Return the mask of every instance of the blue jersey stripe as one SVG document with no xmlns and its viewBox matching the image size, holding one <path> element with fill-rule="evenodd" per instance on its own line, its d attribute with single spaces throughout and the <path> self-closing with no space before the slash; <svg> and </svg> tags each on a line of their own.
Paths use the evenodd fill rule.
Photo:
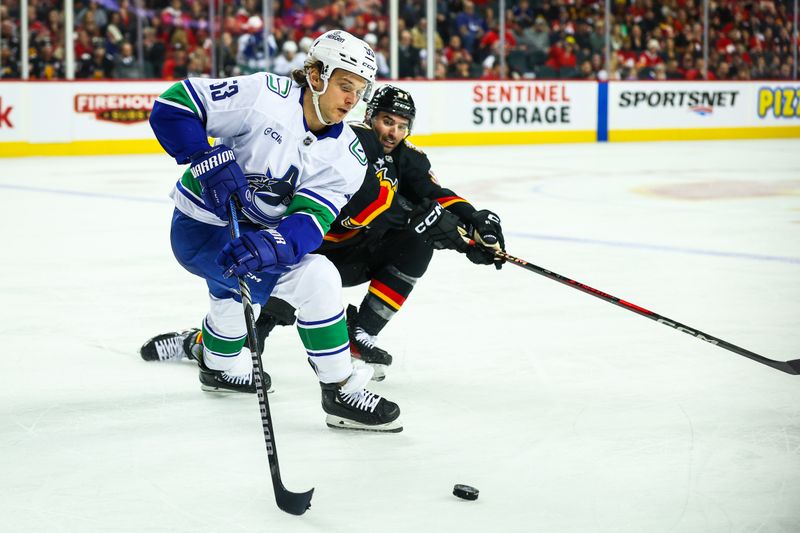
<svg viewBox="0 0 800 533">
<path fill-rule="evenodd" d="M 311 190 L 303 188 L 305 189 L 299 189 L 295 194 L 301 194 L 310 197 L 320 203 L 326 206 L 333 212 L 334 216 L 339 216 L 339 210 L 328 200 L 322 196 L 316 193 Z"/>
<path fill-rule="evenodd" d="M 184 85 L 188 90 L 194 101 L 200 111 L 202 118 L 203 124 L 205 125 L 207 121 L 207 116 L 206 111 L 202 103 L 195 90 L 191 84 L 189 79 L 184 80 Z"/>
<path fill-rule="evenodd" d="M 189 191 L 182 185 L 181 181 L 176 182 L 176 187 L 183 196 L 187 198 L 193 203 L 199 207 L 210 212 L 203 202 L 197 199 L 195 195 L 190 191 Z"/>
</svg>

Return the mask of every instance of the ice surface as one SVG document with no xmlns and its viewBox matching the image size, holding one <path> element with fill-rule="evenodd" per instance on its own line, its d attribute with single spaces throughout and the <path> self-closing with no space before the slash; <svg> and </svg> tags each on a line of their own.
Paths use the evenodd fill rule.
<svg viewBox="0 0 800 533">
<path fill-rule="evenodd" d="M 171 257 L 168 234 L 172 206 L 166 196 L 180 170 L 167 156 L 1 159 L 0 220 L 4 240 L 0 257 L 0 334 L 3 346 L 0 403 L 0 530 L 12 532 L 339 532 L 362 531 L 393 532 L 800 532 L 800 377 L 785 375 L 519 268 L 476 267 L 452 251 L 438 252 L 427 274 L 380 341 L 396 357 L 388 378 L 373 388 L 401 405 L 405 431 L 389 435 L 336 432 L 325 427 L 317 384 L 291 327 L 274 332 L 265 361 L 277 391 L 270 396 L 284 481 L 289 490 L 316 488 L 310 511 L 300 518 L 281 513 L 274 504 L 255 397 L 221 397 L 201 392 L 192 364 L 146 364 L 136 350 L 151 335 L 199 324 L 207 306 L 203 281 L 184 272 Z M 480 207 L 502 215 L 510 253 L 776 360 L 800 357 L 800 141 L 789 140 L 429 149 L 438 178 Z M 471 484 L 481 491 L 477 502 L 462 501 L 450 494 L 455 483 Z M 364 287 L 345 290 L 346 300 L 358 304 Z"/>
</svg>

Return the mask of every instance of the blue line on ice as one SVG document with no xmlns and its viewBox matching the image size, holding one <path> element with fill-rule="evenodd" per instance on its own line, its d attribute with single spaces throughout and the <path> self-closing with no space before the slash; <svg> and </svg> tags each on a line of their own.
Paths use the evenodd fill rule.
<svg viewBox="0 0 800 533">
<path fill-rule="evenodd" d="M 793 264 L 800 264 L 800 258 L 747 253 L 718 251 L 634 242 L 613 241 L 594 239 L 527 233 L 507 232 L 507 235 L 526 239 L 556 241 L 612 247 L 659 251 L 663 252 L 711 256 L 750 260 L 775 262 Z M 63 189 L 0 184 L 0 189 L 6 189 L 55 194 L 59 194 L 95 198 L 100 198 L 147 203 L 166 203 L 172 201 L 167 198 L 161 199 L 148 197 L 79 191 Z"/>
<path fill-rule="evenodd" d="M 691 248 L 635 242 L 613 241 L 583 238 L 528 233 L 506 232 L 507 236 L 519 237 L 529 239 L 556 241 L 624 248 L 661 251 L 666 252 L 723 257 L 752 260 L 777 262 L 793 264 L 800 264 L 800 258 L 747 253 L 719 251 Z"/>
</svg>

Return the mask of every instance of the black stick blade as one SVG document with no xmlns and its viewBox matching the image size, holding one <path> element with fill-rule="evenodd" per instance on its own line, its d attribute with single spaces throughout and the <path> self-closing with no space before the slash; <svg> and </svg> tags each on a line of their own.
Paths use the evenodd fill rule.
<svg viewBox="0 0 800 533">
<path fill-rule="evenodd" d="M 291 492 L 282 487 L 275 491 L 276 502 L 279 508 L 285 512 L 294 515 L 302 515 L 311 507 L 311 500 L 314 490 L 313 488 L 305 493 L 297 493 Z"/>
<path fill-rule="evenodd" d="M 787 373 L 794 375 L 800 375 L 800 359 L 797 359 L 785 362 L 786 367 L 781 369 Z"/>
</svg>

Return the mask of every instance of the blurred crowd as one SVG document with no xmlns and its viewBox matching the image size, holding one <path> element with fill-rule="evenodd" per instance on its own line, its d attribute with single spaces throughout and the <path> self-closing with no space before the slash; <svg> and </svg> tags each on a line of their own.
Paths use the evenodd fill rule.
<svg viewBox="0 0 800 533">
<path fill-rule="evenodd" d="M 501 37 L 497 2 L 474 0 L 437 0 L 434 69 L 436 79 L 646 79 L 711 80 L 792 79 L 793 71 L 793 1 L 789 0 L 710 0 L 708 66 L 703 60 L 703 0 L 612 0 L 608 65 L 605 60 L 606 42 L 604 0 L 507 0 L 505 31 Z M 209 0 L 75 0 L 74 22 L 76 78 L 154 78 L 179 79 L 189 76 L 230 76 L 268 69 L 281 75 L 301 66 L 313 38 L 330 29 L 341 28 L 365 39 L 376 51 L 380 77 L 390 77 L 388 2 L 376 0 L 340 0 L 328 3 L 309 0 L 281 0 L 272 3 L 273 28 L 265 44 L 261 0 L 218 0 L 213 3 L 218 22 L 213 37 L 209 30 Z M 30 78 L 54 79 L 65 78 L 64 15 L 61 0 L 28 0 Z M 424 78 L 427 71 L 425 0 L 400 1 L 398 72 L 400 78 Z M 0 7 L 0 78 L 20 78 L 21 65 L 20 0 L 4 0 Z"/>
</svg>

